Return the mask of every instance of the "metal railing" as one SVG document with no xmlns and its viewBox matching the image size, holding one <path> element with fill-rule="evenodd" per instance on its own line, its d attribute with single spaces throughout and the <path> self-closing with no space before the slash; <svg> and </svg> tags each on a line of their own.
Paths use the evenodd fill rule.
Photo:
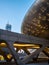
<svg viewBox="0 0 49 65">
<path fill-rule="evenodd" d="M 9 32 L 10 31 L 0 30 L 1 34 L 0 34 L 0 55 L 2 55 L 3 57 L 5 62 L 10 63 L 14 61 L 16 65 L 26 65 L 31 63 L 41 63 L 42 62 L 43 63 L 43 62 L 47 62 L 48 63 L 49 62 L 49 40 L 43 39 L 36 37 L 25 35 L 24 34 L 18 34 L 18 33 Z M 42 52 L 47 56 L 45 58 L 39 58 L 39 54 Z M 18 51 L 20 51 L 20 52 L 23 51 L 23 53 L 20 54 Z M 28 50 L 28 49 L 31 49 L 31 51 Z M 35 50 L 32 50 L 35 49 Z M 25 54 L 23 55 L 23 54 Z M 4 63 L 3 61 L 2 61 Z M 22 57 L 23 56 L 23 57 Z"/>
</svg>

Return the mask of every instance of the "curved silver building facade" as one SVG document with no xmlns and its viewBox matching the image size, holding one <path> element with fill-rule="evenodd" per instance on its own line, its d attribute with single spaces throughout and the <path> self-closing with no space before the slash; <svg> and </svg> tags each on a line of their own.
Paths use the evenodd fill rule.
<svg viewBox="0 0 49 65">
<path fill-rule="evenodd" d="M 49 0 L 36 0 L 36 1 L 30 8 L 24 18 L 22 25 L 21 32 L 25 34 L 31 35 L 42 38 L 49 39 Z"/>
</svg>

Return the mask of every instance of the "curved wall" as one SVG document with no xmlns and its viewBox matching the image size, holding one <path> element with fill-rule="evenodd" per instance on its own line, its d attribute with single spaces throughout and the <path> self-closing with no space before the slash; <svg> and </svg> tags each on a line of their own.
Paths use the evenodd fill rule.
<svg viewBox="0 0 49 65">
<path fill-rule="evenodd" d="M 49 39 L 49 0 L 35 0 L 37 1 L 33 4 L 35 5 L 32 5 L 25 16 L 22 24 L 22 28 L 21 29 L 22 33 L 35 36 L 37 37 L 46 38 L 44 39 Z"/>
</svg>

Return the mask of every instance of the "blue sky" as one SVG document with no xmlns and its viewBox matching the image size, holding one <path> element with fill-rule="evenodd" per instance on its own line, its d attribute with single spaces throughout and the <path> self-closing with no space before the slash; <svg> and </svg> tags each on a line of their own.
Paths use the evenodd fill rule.
<svg viewBox="0 0 49 65">
<path fill-rule="evenodd" d="M 5 29 L 6 24 L 9 22 L 9 24 L 13 25 L 12 26 L 12 30 L 13 32 L 17 32 L 20 33 L 21 31 L 21 27 L 23 20 L 24 17 L 26 13 L 30 7 L 34 2 L 36 0 L 0 0 L 0 29 Z"/>
</svg>

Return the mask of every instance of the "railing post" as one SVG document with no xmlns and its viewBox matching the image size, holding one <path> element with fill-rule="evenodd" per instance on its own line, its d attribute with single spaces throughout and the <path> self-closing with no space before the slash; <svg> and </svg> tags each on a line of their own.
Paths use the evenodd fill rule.
<svg viewBox="0 0 49 65">
<path fill-rule="evenodd" d="M 27 65 L 19 59 L 19 55 L 18 54 L 14 49 L 13 45 L 11 44 L 14 42 L 7 42 L 7 45 L 9 49 L 10 50 L 13 57 L 15 61 L 16 65 Z"/>
</svg>

